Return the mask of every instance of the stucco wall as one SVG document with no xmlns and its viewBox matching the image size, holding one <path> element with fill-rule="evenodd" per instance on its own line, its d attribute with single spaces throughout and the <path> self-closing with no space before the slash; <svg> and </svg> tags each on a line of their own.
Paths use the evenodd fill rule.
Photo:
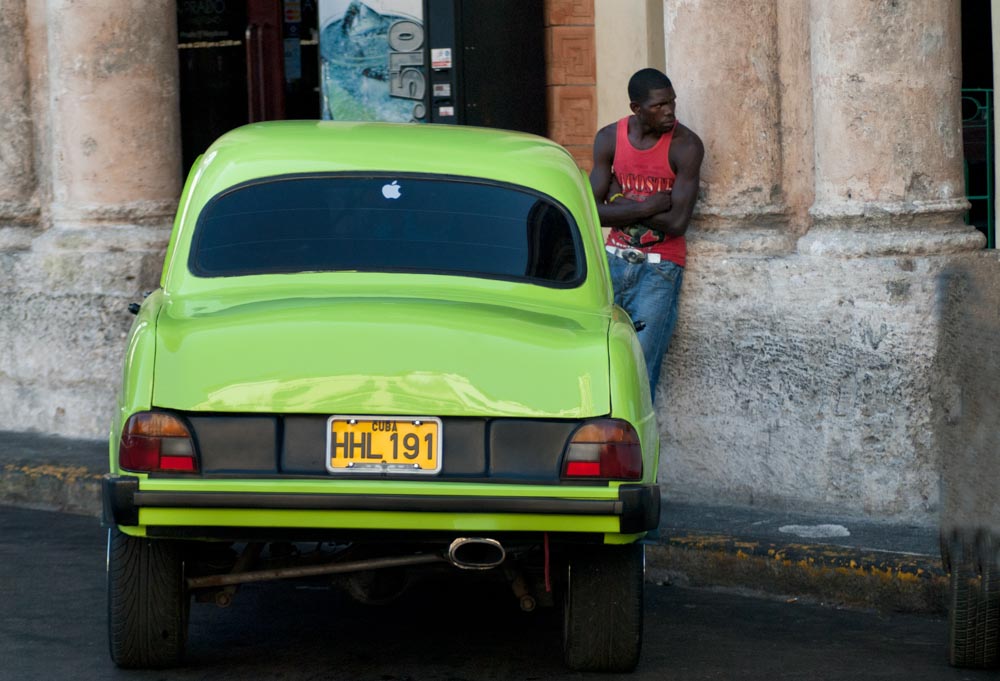
<svg viewBox="0 0 1000 681">
<path fill-rule="evenodd" d="M 594 5 L 596 50 L 600 58 L 597 63 L 597 82 L 598 88 L 596 106 L 597 126 L 601 127 L 631 113 L 626 89 L 629 78 L 638 68 L 651 67 L 664 69 L 664 51 L 662 25 L 663 6 L 661 0 L 619 0 L 612 2 L 597 0 Z"/>
</svg>

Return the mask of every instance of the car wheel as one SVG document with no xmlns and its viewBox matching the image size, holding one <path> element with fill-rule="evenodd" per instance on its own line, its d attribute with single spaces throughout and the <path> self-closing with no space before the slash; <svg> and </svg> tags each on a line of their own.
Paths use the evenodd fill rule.
<svg viewBox="0 0 1000 681">
<path fill-rule="evenodd" d="M 948 662 L 957 667 L 991 667 L 997 664 L 1000 647 L 1000 571 L 991 542 L 962 542 L 955 540 L 951 545 L 950 555 L 951 571 L 948 596 Z"/>
<path fill-rule="evenodd" d="M 569 560 L 564 596 L 564 655 L 566 664 L 572 669 L 582 671 L 625 672 L 632 671 L 638 663 L 641 648 L 643 620 L 644 546 L 636 543 L 625 546 L 609 546 L 572 556 Z"/>
<path fill-rule="evenodd" d="M 960 555 L 953 557 L 949 588 L 949 613 L 948 646 L 949 662 L 954 666 L 979 668 L 995 666 L 998 661 L 998 649 L 1000 645 L 1000 570 L 995 559 L 989 552 L 972 545 L 967 545 L 961 548 Z"/>
<path fill-rule="evenodd" d="M 109 531 L 107 563 L 109 653 L 116 665 L 126 668 L 152 668 L 176 665 L 181 661 L 186 643 L 190 596 L 184 584 L 184 565 L 180 546 L 175 542 L 132 537 L 113 529 Z"/>
</svg>

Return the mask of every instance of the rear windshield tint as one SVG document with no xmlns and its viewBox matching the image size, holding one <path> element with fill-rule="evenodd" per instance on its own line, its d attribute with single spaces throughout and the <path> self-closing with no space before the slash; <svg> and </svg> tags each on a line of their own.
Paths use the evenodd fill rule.
<svg viewBox="0 0 1000 681">
<path fill-rule="evenodd" d="M 444 178 L 312 176 L 293 178 L 277 178 L 241 186 L 213 198 L 200 215 L 192 242 L 188 268 L 197 276 L 212 277 L 319 271 L 400 271 L 453 274 L 524 280 L 551 286 L 573 286 L 582 280 L 583 262 L 578 231 L 567 210 L 541 195 L 506 186 Z"/>
</svg>

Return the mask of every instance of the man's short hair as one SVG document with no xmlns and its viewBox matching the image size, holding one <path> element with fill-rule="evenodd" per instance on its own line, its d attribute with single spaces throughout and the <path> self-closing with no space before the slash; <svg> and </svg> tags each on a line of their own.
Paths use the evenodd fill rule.
<svg viewBox="0 0 1000 681">
<path fill-rule="evenodd" d="M 628 94 L 631 102 L 641 103 L 647 99 L 651 90 L 658 89 L 672 88 L 672 84 L 669 78 L 662 72 L 654 68 L 645 68 L 636 72 L 630 79 L 628 85 Z"/>
</svg>

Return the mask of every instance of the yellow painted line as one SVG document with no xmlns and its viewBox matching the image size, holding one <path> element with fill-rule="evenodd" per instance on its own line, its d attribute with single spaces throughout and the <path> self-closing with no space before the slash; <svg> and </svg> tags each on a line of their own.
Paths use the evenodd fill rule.
<svg viewBox="0 0 1000 681">
<path fill-rule="evenodd" d="M 103 475 L 90 471 L 86 466 L 59 466 L 46 464 L 40 465 L 18 464 L 5 464 L 3 469 L 4 477 L 15 475 L 21 475 L 36 479 L 47 477 L 52 477 L 62 482 L 72 483 L 82 480 L 100 480 Z"/>
<path fill-rule="evenodd" d="M 907 554 L 901 554 L 822 544 L 813 545 L 800 543 L 784 544 L 746 540 L 727 535 L 711 534 L 684 534 L 665 538 L 663 543 L 680 549 L 722 554 L 734 557 L 738 560 L 770 562 L 812 573 L 833 571 L 839 574 L 863 574 L 883 580 L 896 580 L 904 582 L 915 582 L 940 578 L 945 574 L 939 558 L 934 556 L 919 557 Z"/>
</svg>

